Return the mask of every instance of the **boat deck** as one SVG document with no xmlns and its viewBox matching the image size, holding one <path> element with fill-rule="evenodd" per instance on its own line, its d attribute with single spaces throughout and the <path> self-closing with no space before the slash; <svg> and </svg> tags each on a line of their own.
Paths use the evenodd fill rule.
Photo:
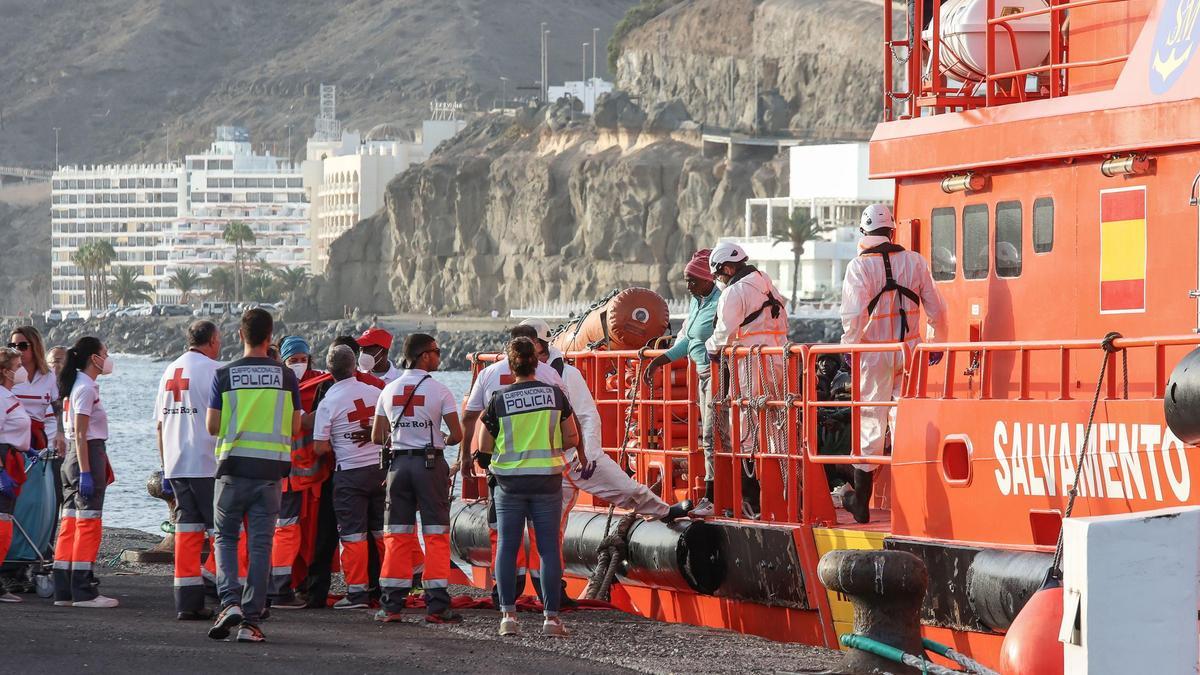
<svg viewBox="0 0 1200 675">
<path fill-rule="evenodd" d="M 871 508 L 871 521 L 862 525 L 855 521 L 851 514 L 843 509 L 836 509 L 837 521 L 835 528 L 868 532 L 877 532 L 885 535 L 891 533 L 891 510 Z"/>
</svg>

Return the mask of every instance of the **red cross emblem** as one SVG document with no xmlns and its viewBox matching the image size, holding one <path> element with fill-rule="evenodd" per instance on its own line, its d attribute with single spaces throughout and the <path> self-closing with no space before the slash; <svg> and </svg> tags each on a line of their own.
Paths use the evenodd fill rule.
<svg viewBox="0 0 1200 675">
<path fill-rule="evenodd" d="M 511 374 L 502 374 L 500 377 L 500 386 L 506 386 L 515 383 L 515 377 Z"/>
<path fill-rule="evenodd" d="M 172 379 L 168 380 L 165 386 L 165 390 L 172 393 L 175 402 L 182 402 L 182 394 L 189 386 L 190 380 L 183 377 L 183 368 L 177 368 Z"/>
<path fill-rule="evenodd" d="M 415 387 L 410 385 L 404 387 L 402 395 L 393 396 L 392 405 L 402 409 L 408 402 L 409 406 L 403 417 L 413 417 L 412 411 L 415 407 L 424 405 L 425 400 L 423 396 L 414 396 Z"/>
<path fill-rule="evenodd" d="M 365 429 L 369 428 L 369 422 L 373 416 L 375 408 L 366 406 L 364 399 L 356 399 L 354 402 L 354 410 L 348 413 L 347 418 L 350 423 L 358 422 L 361 428 Z"/>
</svg>

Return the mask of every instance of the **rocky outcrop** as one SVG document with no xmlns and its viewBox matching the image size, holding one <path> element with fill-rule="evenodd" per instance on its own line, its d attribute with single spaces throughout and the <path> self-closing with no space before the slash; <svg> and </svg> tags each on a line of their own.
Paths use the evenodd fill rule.
<svg viewBox="0 0 1200 675">
<path fill-rule="evenodd" d="M 694 120 L 707 126 L 768 133 L 789 131 L 813 139 L 867 138 L 880 117 L 882 13 L 881 4 L 865 0 L 688 0 L 669 9 L 624 37 L 618 59 L 618 87 L 639 98 L 644 106 L 679 100 Z"/>
<path fill-rule="evenodd" d="M 474 123 L 422 165 L 413 167 L 390 184 L 383 211 L 359 223 L 331 246 L 329 271 L 317 297 L 321 316 L 339 316 L 346 305 L 368 312 L 499 311 L 547 302 L 584 300 L 614 289 L 640 284 L 668 297 L 683 298 L 682 268 L 691 252 L 738 230 L 746 197 L 779 195 L 787 186 L 779 163 L 763 157 L 734 161 L 701 155 L 699 130 L 678 105 L 656 106 L 649 115 L 623 94 L 602 97 L 593 120 L 563 120 L 558 105 L 515 118 L 493 116 Z"/>
</svg>

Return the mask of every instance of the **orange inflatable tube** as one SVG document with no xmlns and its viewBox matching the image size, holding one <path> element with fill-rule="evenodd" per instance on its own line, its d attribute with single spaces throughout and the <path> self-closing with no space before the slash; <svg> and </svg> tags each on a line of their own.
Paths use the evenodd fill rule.
<svg viewBox="0 0 1200 675">
<path fill-rule="evenodd" d="M 621 350 L 635 350 L 646 346 L 650 341 L 667 333 L 669 329 L 669 310 L 666 302 L 660 295 L 649 289 L 638 287 L 631 287 L 620 292 L 603 305 L 592 310 L 581 319 L 554 338 L 553 344 L 564 352 L 581 351 L 592 349 Z"/>
</svg>

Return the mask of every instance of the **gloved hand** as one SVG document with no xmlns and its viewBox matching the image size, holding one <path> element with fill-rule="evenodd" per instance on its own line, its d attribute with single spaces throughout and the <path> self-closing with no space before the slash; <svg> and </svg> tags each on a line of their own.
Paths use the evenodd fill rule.
<svg viewBox="0 0 1200 675">
<path fill-rule="evenodd" d="M 941 362 L 945 352 L 939 351 L 929 353 L 928 362 L 930 366 L 935 366 Z"/>
<path fill-rule="evenodd" d="M 0 468 L 0 495 L 11 498 L 15 497 L 17 484 L 9 475 L 5 469 Z"/>
<path fill-rule="evenodd" d="M 80 494 L 85 500 L 89 500 L 94 497 L 95 491 L 94 481 L 91 472 L 81 472 L 80 476 L 79 489 Z"/>
<path fill-rule="evenodd" d="M 40 459 L 40 452 L 31 448 L 24 451 L 25 456 L 29 459 L 33 461 Z"/>
<path fill-rule="evenodd" d="M 174 496 L 173 488 L 170 482 L 170 480 L 165 477 L 161 479 L 161 488 L 164 496 Z"/>
<path fill-rule="evenodd" d="M 579 476 L 581 480 L 586 480 L 591 478 L 597 467 L 597 462 L 594 460 L 583 465 L 580 470 Z"/>
</svg>

